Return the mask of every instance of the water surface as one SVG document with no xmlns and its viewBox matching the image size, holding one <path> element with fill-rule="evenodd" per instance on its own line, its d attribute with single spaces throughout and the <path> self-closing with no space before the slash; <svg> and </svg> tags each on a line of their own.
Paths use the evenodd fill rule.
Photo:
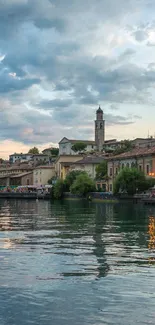
<svg viewBox="0 0 155 325">
<path fill-rule="evenodd" d="M 44 201 L 0 200 L 0 325 L 84 325 L 113 324 L 117 325 L 154 324 L 155 320 L 155 209 L 131 204 L 95 204 L 91 202 L 69 201 L 51 203 Z"/>
</svg>

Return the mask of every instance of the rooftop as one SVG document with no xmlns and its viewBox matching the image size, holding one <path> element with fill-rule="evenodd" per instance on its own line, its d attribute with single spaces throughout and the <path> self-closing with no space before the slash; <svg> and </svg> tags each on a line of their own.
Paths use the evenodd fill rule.
<svg viewBox="0 0 155 325">
<path fill-rule="evenodd" d="M 54 165 L 41 165 L 43 166 L 38 166 L 33 169 L 49 169 L 54 168 Z"/>
<path fill-rule="evenodd" d="M 9 176 L 12 178 L 18 178 L 30 175 L 31 173 L 32 175 L 32 171 L 30 172 L 28 172 L 15 175 Z"/>
<path fill-rule="evenodd" d="M 125 158 L 129 158 L 141 156 L 155 155 L 155 147 L 151 147 L 153 148 L 134 148 L 133 150 L 126 152 L 125 152 L 119 155 L 113 156 L 112 156 L 107 160 L 115 160 Z"/>
<path fill-rule="evenodd" d="M 85 144 L 87 144 L 90 145 L 88 144 L 93 145 L 91 144 L 95 145 L 95 141 L 91 140 L 79 140 L 69 139 L 70 142 L 74 144 L 74 143 L 78 143 L 81 142 Z"/>
</svg>

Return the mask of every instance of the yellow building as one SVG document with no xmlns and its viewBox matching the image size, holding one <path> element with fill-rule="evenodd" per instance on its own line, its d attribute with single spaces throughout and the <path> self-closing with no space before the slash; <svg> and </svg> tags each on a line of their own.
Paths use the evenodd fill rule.
<svg viewBox="0 0 155 325">
<path fill-rule="evenodd" d="M 96 175 L 96 168 L 100 163 L 104 161 L 104 157 L 99 157 L 89 156 L 85 156 L 87 157 L 83 157 L 83 159 L 77 161 L 72 163 L 62 163 L 62 178 L 65 179 L 65 178 L 68 173 L 69 172 L 75 170 L 85 171 L 92 179 L 95 179 Z"/>
<path fill-rule="evenodd" d="M 39 166 L 35 168 L 34 167 L 33 174 L 33 185 L 38 186 L 42 185 L 46 185 L 48 184 L 48 180 L 49 180 L 53 177 L 55 177 L 55 169 L 54 165 L 50 165 L 46 166 L 47 165 L 43 166 Z"/>
<path fill-rule="evenodd" d="M 129 152 L 125 152 L 119 155 L 108 158 L 108 167 L 109 187 L 109 191 L 113 191 L 113 184 L 116 177 L 120 170 L 125 167 L 131 168 L 137 166 L 137 168 L 145 173 L 146 176 L 151 177 L 155 177 L 155 147 L 151 147 L 153 148 L 136 148 Z"/>
<path fill-rule="evenodd" d="M 82 155 L 61 155 L 56 159 L 55 164 L 55 169 L 56 177 L 60 178 L 65 179 L 66 171 L 68 169 L 64 169 L 64 163 L 68 164 L 68 168 L 70 165 L 70 164 L 82 159 Z"/>
</svg>

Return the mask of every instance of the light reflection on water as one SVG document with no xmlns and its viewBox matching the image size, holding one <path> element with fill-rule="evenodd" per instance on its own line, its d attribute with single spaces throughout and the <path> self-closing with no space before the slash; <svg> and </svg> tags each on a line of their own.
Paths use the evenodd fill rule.
<svg viewBox="0 0 155 325">
<path fill-rule="evenodd" d="M 54 324 L 58 325 L 97 324 L 117 324 L 121 325 L 138 324 L 154 324 L 155 313 L 155 209 L 129 204 L 116 205 L 108 204 L 94 204 L 90 202 L 69 201 L 52 203 L 44 201 L 8 201 L 0 200 L 0 207 L 0 325 L 24 325 L 28 324 L 41 325 Z"/>
</svg>

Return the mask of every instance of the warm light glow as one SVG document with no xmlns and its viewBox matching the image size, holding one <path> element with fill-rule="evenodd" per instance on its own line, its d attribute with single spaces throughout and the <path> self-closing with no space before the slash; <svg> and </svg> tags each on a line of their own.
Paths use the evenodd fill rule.
<svg viewBox="0 0 155 325">
<path fill-rule="evenodd" d="M 154 216 L 150 216 L 149 219 L 148 232 L 149 236 L 148 247 L 149 250 L 154 250 L 155 248 L 155 218 Z M 153 262 L 154 264 L 155 258 L 155 257 L 151 256 L 149 258 L 149 262 L 151 263 Z"/>
</svg>

